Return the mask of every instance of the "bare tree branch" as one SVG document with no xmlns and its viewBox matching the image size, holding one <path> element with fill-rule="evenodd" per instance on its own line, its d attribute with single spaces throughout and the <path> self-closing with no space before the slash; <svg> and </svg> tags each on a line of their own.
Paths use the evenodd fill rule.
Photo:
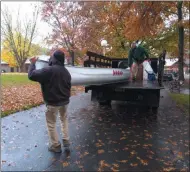
<svg viewBox="0 0 190 172">
<path fill-rule="evenodd" d="M 37 21 L 39 14 L 39 8 L 37 8 L 34 10 L 34 14 L 33 19 L 32 21 L 29 20 L 24 23 L 22 22 L 20 18 L 20 13 L 18 9 L 17 15 L 16 24 L 14 28 L 11 13 L 6 6 L 5 9 L 2 9 L 2 14 L 3 20 L 1 30 L 3 34 L 3 41 L 6 42 L 6 48 L 4 44 L 4 47 L 2 47 L 8 49 L 13 55 L 18 65 L 22 72 L 23 68 L 23 66 L 25 62 L 28 57 L 31 47 L 33 39 L 35 34 Z"/>
</svg>

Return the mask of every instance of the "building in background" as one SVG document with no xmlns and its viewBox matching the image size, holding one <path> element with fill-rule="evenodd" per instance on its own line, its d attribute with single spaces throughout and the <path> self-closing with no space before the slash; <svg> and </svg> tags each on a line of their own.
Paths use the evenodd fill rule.
<svg viewBox="0 0 190 172">
<path fill-rule="evenodd" d="M 164 68 L 165 72 L 165 73 L 178 72 L 178 59 L 176 58 L 174 59 L 166 59 L 165 70 Z M 184 74 L 189 74 L 190 72 L 190 63 L 189 59 L 184 59 Z"/>
<path fill-rule="evenodd" d="M 1 73 L 4 73 L 11 72 L 9 64 L 1 60 Z"/>
</svg>

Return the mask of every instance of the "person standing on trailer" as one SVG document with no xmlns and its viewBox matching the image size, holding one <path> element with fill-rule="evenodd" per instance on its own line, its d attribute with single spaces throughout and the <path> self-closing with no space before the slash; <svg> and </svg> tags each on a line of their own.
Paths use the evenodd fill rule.
<svg viewBox="0 0 190 172">
<path fill-rule="evenodd" d="M 131 44 L 131 48 L 129 52 L 128 61 L 128 66 L 130 67 L 131 71 L 131 78 L 134 82 L 137 78 L 137 75 L 140 76 L 140 80 L 143 80 L 143 67 L 142 62 L 143 64 L 144 60 L 149 58 L 149 55 L 147 51 L 141 46 L 137 45 L 136 41 Z"/>
<path fill-rule="evenodd" d="M 56 129 L 56 119 L 58 111 L 59 113 L 62 126 L 63 140 L 63 144 L 67 151 L 69 147 L 69 145 L 68 124 L 67 117 L 67 109 L 69 102 L 71 90 L 71 76 L 67 69 L 66 69 L 64 65 L 65 61 L 65 56 L 64 52 L 60 50 L 56 50 L 51 57 L 49 62 L 49 66 L 38 70 L 37 71 L 35 66 L 37 59 L 38 58 L 34 57 L 30 59 L 31 65 L 29 66 L 28 77 L 30 80 L 35 81 L 40 83 L 44 100 L 47 108 L 46 115 L 46 120 L 48 131 L 49 138 L 50 142 L 48 150 L 53 152 L 60 153 L 62 152 L 61 145 L 59 141 L 58 136 Z"/>
</svg>

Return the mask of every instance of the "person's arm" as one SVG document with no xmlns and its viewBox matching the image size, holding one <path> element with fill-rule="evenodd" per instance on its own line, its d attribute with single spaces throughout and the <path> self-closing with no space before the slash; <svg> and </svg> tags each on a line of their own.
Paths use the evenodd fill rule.
<svg viewBox="0 0 190 172">
<path fill-rule="evenodd" d="M 142 49 L 144 49 L 144 53 L 146 57 L 145 59 L 149 59 L 149 55 L 147 50 L 144 48 Z"/>
<path fill-rule="evenodd" d="M 35 81 L 40 83 L 44 83 L 48 81 L 50 77 L 50 69 L 49 67 L 37 70 L 36 69 L 35 64 L 37 60 L 38 59 L 31 59 L 31 63 L 29 67 L 28 73 L 28 77 L 30 80 Z"/>
<path fill-rule="evenodd" d="M 130 49 L 128 59 L 128 67 L 131 67 L 132 63 L 132 51 Z"/>
</svg>

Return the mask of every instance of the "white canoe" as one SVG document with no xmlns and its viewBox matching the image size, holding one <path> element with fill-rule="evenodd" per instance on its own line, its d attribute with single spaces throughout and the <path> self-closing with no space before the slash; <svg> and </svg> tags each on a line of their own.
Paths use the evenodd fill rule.
<svg viewBox="0 0 190 172">
<path fill-rule="evenodd" d="M 71 82 L 72 86 L 81 85 L 85 86 L 90 85 L 98 85 L 107 84 L 124 82 L 128 80 L 130 76 L 130 70 L 126 69 L 112 68 L 95 68 L 81 67 L 69 66 L 65 66 L 71 75 Z M 37 61 L 36 66 L 37 69 L 40 69 L 46 66 L 48 66 L 48 63 L 44 61 Z"/>
<path fill-rule="evenodd" d="M 71 83 L 73 86 L 76 85 L 98 85 L 115 83 L 124 82 L 128 80 L 130 76 L 130 71 L 126 69 L 110 68 L 95 68 L 77 67 L 66 67 L 70 74 L 71 74 L 71 79 L 72 77 Z"/>
</svg>

